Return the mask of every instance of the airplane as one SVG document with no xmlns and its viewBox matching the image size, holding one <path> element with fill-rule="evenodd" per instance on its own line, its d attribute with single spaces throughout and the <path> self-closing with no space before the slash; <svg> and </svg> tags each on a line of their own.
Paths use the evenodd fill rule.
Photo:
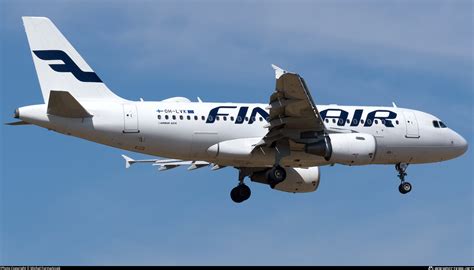
<svg viewBox="0 0 474 270">
<path fill-rule="evenodd" d="M 351 166 L 378 164 L 394 165 L 400 179 L 399 192 L 405 194 L 412 190 L 412 185 L 405 180 L 408 165 L 439 162 L 455 158 L 465 153 L 468 147 L 467 141 L 437 117 L 421 111 L 398 107 L 366 106 L 316 105 L 308 86 L 300 75 L 272 65 L 275 73 L 276 85 L 267 103 L 217 103 L 197 101 L 193 102 L 184 97 L 172 97 L 161 101 L 127 100 L 114 94 L 79 54 L 50 20 L 45 17 L 22 17 L 44 102 L 40 104 L 20 107 L 15 110 L 14 117 L 19 119 L 9 125 L 24 125 L 31 124 L 61 133 L 117 148 L 164 158 L 156 159 L 136 160 L 124 155 L 126 169 L 136 163 L 150 163 L 161 171 L 187 165 L 189 171 L 209 166 L 214 170 L 232 166 L 238 170 L 238 185 L 229 192 L 232 200 L 238 204 L 251 197 L 251 190 L 243 181 L 247 177 L 252 181 L 268 185 L 271 189 L 294 193 L 314 192 L 320 185 L 320 166 L 339 164 Z"/>
</svg>

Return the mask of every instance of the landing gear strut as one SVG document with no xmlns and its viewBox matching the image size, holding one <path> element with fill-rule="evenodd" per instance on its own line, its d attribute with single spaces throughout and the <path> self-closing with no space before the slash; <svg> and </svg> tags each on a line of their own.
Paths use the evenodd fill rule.
<svg viewBox="0 0 474 270">
<path fill-rule="evenodd" d="M 395 167 L 398 173 L 399 173 L 398 176 L 401 182 L 401 183 L 399 186 L 399 191 L 401 194 L 405 194 L 410 192 L 412 189 L 412 187 L 410 183 L 405 181 L 405 176 L 407 176 L 406 170 L 408 166 L 408 164 L 406 163 L 399 163 L 395 165 Z"/>
</svg>

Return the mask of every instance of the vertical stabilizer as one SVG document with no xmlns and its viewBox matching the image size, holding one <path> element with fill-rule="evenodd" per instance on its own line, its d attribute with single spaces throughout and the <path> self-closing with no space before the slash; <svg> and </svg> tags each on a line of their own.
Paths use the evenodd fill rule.
<svg viewBox="0 0 474 270">
<path fill-rule="evenodd" d="M 45 103 L 48 103 L 50 92 L 55 90 L 62 91 L 68 91 L 75 98 L 79 100 L 96 100 L 94 99 L 124 101 L 124 100 L 113 93 L 102 81 L 99 77 L 79 54 L 50 20 L 44 17 L 22 17 L 29 44 L 40 85 Z"/>
</svg>

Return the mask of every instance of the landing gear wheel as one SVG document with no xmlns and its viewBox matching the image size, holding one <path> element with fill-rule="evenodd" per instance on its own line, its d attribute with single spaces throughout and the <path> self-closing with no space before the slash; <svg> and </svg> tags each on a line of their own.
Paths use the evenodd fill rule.
<svg viewBox="0 0 474 270">
<path fill-rule="evenodd" d="M 279 183 L 285 180 L 286 178 L 286 170 L 282 167 L 278 165 L 266 171 L 266 177 L 271 187 L 272 188 L 273 188 Z"/>
<path fill-rule="evenodd" d="M 230 195 L 232 200 L 237 203 L 240 203 L 248 199 L 251 195 L 251 191 L 249 187 L 247 185 L 243 184 L 239 184 L 239 185 L 231 190 Z"/>
<path fill-rule="evenodd" d="M 405 177 L 407 176 L 406 170 L 408 166 L 408 163 L 399 163 L 395 165 L 395 167 L 398 173 L 399 173 L 398 176 L 401 182 L 400 186 L 399 184 L 399 189 L 400 193 L 405 194 L 409 193 L 411 191 L 412 187 L 410 183 L 405 181 Z"/>
<path fill-rule="evenodd" d="M 412 187 L 410 183 L 408 182 L 403 182 L 399 185 L 399 189 L 400 193 L 404 194 L 409 193 L 412 189 Z"/>
</svg>

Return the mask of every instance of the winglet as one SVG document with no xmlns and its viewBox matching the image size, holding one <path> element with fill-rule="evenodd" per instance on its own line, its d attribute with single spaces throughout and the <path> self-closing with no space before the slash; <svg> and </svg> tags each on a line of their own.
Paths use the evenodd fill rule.
<svg viewBox="0 0 474 270">
<path fill-rule="evenodd" d="M 122 156 L 125 160 L 126 164 L 125 162 L 125 167 L 128 168 L 134 163 L 135 163 L 135 160 L 125 155 L 122 155 Z"/>
<path fill-rule="evenodd" d="M 393 107 L 396 108 L 397 108 L 397 104 L 396 106 L 395 102 L 392 102 Z"/>
<path fill-rule="evenodd" d="M 288 72 L 284 70 L 283 69 L 273 64 L 271 65 L 275 72 L 275 78 L 278 79 L 284 74 Z"/>
</svg>

